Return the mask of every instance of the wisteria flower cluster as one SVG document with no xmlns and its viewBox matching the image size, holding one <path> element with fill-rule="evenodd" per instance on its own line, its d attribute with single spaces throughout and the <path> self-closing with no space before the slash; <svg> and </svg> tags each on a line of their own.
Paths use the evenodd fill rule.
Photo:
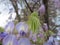
<svg viewBox="0 0 60 45">
<path fill-rule="evenodd" d="M 42 41 L 41 39 L 43 39 L 44 38 L 44 34 L 42 33 L 37 34 L 37 33 L 33 33 L 31 30 L 29 31 L 29 28 L 28 27 L 29 27 L 28 24 L 26 24 L 26 22 L 19 22 L 18 24 L 16 24 L 16 26 L 14 25 L 14 22 L 8 22 L 8 24 L 5 26 L 5 29 L 4 32 L 0 32 L 0 40 L 2 40 L 2 45 L 31 45 L 33 41 L 35 43 L 38 42 L 38 40 L 41 40 Z M 14 33 L 16 31 L 18 32 L 16 34 Z M 28 37 L 26 36 L 28 34 Z M 28 33 L 29 33 L 29 34 Z"/>
<path fill-rule="evenodd" d="M 16 26 L 16 28 L 14 24 L 14 22 L 8 22 L 8 23 L 5 28 L 4 32 L 1 32 L 0 35 L 0 40 L 2 40 L 2 45 L 31 45 L 30 40 L 29 39 L 24 37 L 25 38 L 21 37 L 23 38 L 20 37 L 26 35 L 26 34 L 28 31 L 28 25 L 24 22 L 19 22 Z M 12 33 L 16 30 L 18 33 L 16 35 Z M 14 29 L 15 27 L 16 29 Z"/>
</svg>

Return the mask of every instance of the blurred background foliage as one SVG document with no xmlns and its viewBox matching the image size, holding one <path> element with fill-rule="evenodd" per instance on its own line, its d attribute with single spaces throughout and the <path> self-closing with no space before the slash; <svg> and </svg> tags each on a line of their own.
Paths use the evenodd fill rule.
<svg viewBox="0 0 60 45">
<path fill-rule="evenodd" d="M 8 11 L 10 12 L 8 13 L 13 13 L 10 11 L 13 11 L 13 8 L 15 13 L 16 13 L 16 16 L 14 20 L 11 21 L 14 21 L 15 23 L 16 24 L 21 21 L 21 15 L 22 16 L 25 18 L 22 18 L 23 21 L 26 21 L 29 26 L 29 30 L 31 30 L 35 33 L 36 33 L 40 30 L 42 29 L 39 29 L 41 27 L 42 28 L 43 24 L 46 23 L 48 28 L 47 32 L 46 30 L 45 32 L 43 28 L 43 32 L 42 30 L 44 37 L 43 39 L 38 38 L 37 44 L 38 43 L 42 43 L 46 40 L 48 40 L 48 38 L 52 35 L 53 35 L 58 32 L 58 31 L 57 31 L 55 25 L 56 27 L 56 21 L 57 23 L 56 19 L 54 23 L 54 20 L 52 19 L 54 19 L 59 15 L 56 13 L 60 11 L 59 10 L 59 6 L 55 5 L 56 2 L 52 0 L 8 0 L 4 2 L 4 0 L 0 1 L 1 3 L 2 1 L 5 5 L 9 4 L 10 4 L 14 7 Z M 3 32 L 4 30 L 4 28 L 0 27 L 0 32 Z M 41 5 L 43 5 L 43 8 L 41 8 Z M 45 8 L 45 13 L 43 9 Z M 40 14 L 41 11 L 42 14 Z M 8 19 L 10 20 L 12 19 Z M 59 31 L 60 29 L 58 29 Z M 53 2 L 54 2 L 54 3 L 53 4 Z M 59 1 L 59 3 L 60 3 L 60 2 Z M 7 4 L 5 4 L 5 3 L 6 3 Z M 42 10 L 39 10 L 40 9 Z M 20 12 L 20 13 L 19 14 L 19 12 Z M 10 14 L 10 15 L 11 15 L 12 14 Z M 52 20 L 53 20 L 53 21 L 52 22 Z M 58 26 L 57 25 L 57 27 L 58 27 Z M 55 28 L 54 29 L 54 27 L 55 27 Z M 40 32 L 39 31 L 39 33 L 40 33 Z M 58 10 L 58 11 L 57 11 L 57 10 Z"/>
</svg>

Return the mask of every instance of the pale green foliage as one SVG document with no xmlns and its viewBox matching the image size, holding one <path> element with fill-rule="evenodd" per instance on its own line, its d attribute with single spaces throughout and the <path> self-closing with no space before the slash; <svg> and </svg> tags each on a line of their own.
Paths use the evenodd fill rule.
<svg viewBox="0 0 60 45">
<path fill-rule="evenodd" d="M 49 34 L 52 35 L 54 35 L 54 32 L 50 30 L 49 29 Z"/>
<path fill-rule="evenodd" d="M 4 32 L 4 28 L 0 27 L 0 32 Z"/>
<path fill-rule="evenodd" d="M 30 30 L 34 31 L 32 32 L 37 32 L 37 31 L 40 26 L 41 25 L 38 17 L 38 13 L 36 12 L 34 12 L 29 16 L 28 23 Z"/>
</svg>

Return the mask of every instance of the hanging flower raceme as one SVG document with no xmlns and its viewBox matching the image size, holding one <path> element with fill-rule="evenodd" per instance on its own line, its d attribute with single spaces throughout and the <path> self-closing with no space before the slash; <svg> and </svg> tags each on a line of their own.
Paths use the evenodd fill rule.
<svg viewBox="0 0 60 45">
<path fill-rule="evenodd" d="M 5 28 L 5 32 L 8 33 L 12 33 L 14 29 L 14 22 L 8 22 L 8 23 Z"/>
<path fill-rule="evenodd" d="M 19 42 L 18 40 L 18 45 L 31 45 L 30 40 L 27 38 L 20 38 Z"/>
<path fill-rule="evenodd" d="M 27 34 L 23 31 L 20 31 L 20 35 L 23 36 Z"/>
<path fill-rule="evenodd" d="M 28 25 L 24 22 L 19 22 L 16 26 L 16 28 L 19 34 L 20 33 L 22 35 L 23 35 L 28 32 Z"/>
<path fill-rule="evenodd" d="M 3 45 L 18 45 L 18 42 L 15 36 L 16 35 L 7 35 L 3 40 Z"/>
<path fill-rule="evenodd" d="M 4 36 L 5 38 L 8 34 L 4 32 L 1 32 L 0 35 L 0 42 L 3 38 L 4 40 Z"/>
<path fill-rule="evenodd" d="M 40 15 L 44 15 L 45 13 L 45 7 L 43 3 L 38 10 L 38 11 Z"/>
</svg>

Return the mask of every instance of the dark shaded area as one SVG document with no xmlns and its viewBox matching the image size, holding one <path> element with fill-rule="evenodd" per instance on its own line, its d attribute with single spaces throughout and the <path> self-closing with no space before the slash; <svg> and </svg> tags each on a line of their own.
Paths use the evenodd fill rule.
<svg viewBox="0 0 60 45">
<path fill-rule="evenodd" d="M 48 19 L 49 21 L 48 10 L 48 0 L 43 0 L 44 6 L 45 4 L 45 9 L 46 9 L 44 17 L 45 21 L 46 24 L 47 22 L 48 28 L 49 30 L 49 23 Z"/>
</svg>

